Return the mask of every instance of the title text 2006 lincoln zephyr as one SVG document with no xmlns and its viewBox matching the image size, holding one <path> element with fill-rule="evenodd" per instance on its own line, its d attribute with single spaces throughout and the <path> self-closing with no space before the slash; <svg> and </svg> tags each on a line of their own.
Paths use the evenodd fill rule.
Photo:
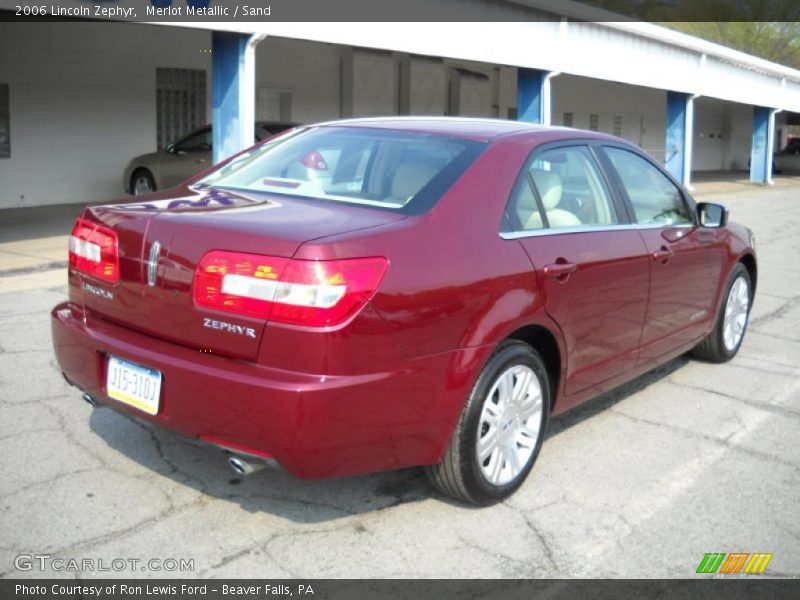
<svg viewBox="0 0 800 600">
<path fill-rule="evenodd" d="M 602 134 L 492 120 L 387 118 L 335 122 L 293 130 L 266 140 L 176 188 L 121 204 L 88 207 L 75 225 L 70 239 L 69 300 L 52 311 L 53 340 L 61 371 L 91 401 L 229 450 L 233 467 L 245 473 L 271 461 L 299 477 L 320 478 L 423 465 L 435 488 L 466 503 L 487 504 L 507 497 L 523 483 L 540 449 L 549 418 L 687 351 L 712 363 L 732 359 L 742 343 L 757 278 L 753 233 L 727 221 L 727 211 L 717 204 L 697 203 L 652 159 L 630 143 Z"/>
</svg>

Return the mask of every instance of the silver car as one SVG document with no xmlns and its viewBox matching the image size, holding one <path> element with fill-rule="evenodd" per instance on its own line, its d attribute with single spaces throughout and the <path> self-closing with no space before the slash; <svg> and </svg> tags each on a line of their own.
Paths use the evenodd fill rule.
<svg viewBox="0 0 800 600">
<path fill-rule="evenodd" d="M 191 133 L 160 151 L 137 156 L 130 161 L 124 172 L 123 183 L 126 194 L 141 195 L 175 186 L 212 165 L 212 129 L 210 124 Z M 255 129 L 255 142 L 297 126 L 297 124 L 288 122 L 257 122 Z"/>
<path fill-rule="evenodd" d="M 786 147 L 780 151 L 774 154 L 774 172 L 781 172 L 800 173 L 800 138 L 795 138 L 790 140 Z"/>
</svg>

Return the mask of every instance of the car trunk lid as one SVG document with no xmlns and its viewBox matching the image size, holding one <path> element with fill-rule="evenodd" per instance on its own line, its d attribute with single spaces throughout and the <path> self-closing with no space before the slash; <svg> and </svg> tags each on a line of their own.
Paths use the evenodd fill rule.
<svg viewBox="0 0 800 600">
<path fill-rule="evenodd" d="M 303 242 L 361 229 L 375 227 L 404 218 L 403 214 L 352 205 L 257 194 L 243 194 L 212 189 L 175 198 L 87 208 L 83 218 L 114 230 L 119 240 L 120 281 L 111 285 L 83 276 L 83 302 L 90 313 L 151 336 L 206 352 L 248 360 L 256 359 L 265 327 L 264 319 L 198 307 L 194 304 L 192 287 L 197 264 L 208 251 L 220 250 L 290 258 Z"/>
</svg>

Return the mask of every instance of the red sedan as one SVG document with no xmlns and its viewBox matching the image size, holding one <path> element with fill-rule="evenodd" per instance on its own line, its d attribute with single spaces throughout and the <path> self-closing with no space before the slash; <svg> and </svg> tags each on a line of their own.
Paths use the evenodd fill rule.
<svg viewBox="0 0 800 600">
<path fill-rule="evenodd" d="M 753 233 L 727 221 L 727 211 L 719 205 L 695 202 L 653 159 L 631 144 L 606 135 L 502 121 L 428 118 L 386 118 L 336 122 L 293 130 L 256 146 L 180 186 L 130 203 L 87 207 L 70 237 L 69 300 L 52 310 L 55 353 L 64 376 L 89 400 L 228 450 L 234 467 L 244 474 L 270 461 L 301 477 L 320 478 L 423 465 L 437 489 L 466 502 L 485 504 L 507 497 L 523 483 L 541 448 L 548 419 L 687 351 L 712 363 L 732 359 L 742 343 L 757 280 Z"/>
</svg>

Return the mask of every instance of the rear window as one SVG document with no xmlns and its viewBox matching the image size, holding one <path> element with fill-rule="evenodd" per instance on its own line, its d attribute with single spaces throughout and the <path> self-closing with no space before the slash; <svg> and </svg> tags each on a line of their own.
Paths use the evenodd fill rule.
<svg viewBox="0 0 800 600">
<path fill-rule="evenodd" d="M 255 149 L 235 162 L 199 181 L 197 185 L 288 195 L 337 202 L 366 204 L 408 212 L 417 212 L 429 208 L 468 167 L 485 147 L 485 143 L 430 134 L 362 128 L 334 127 L 320 127 L 300 131 L 285 138 Z"/>
</svg>

